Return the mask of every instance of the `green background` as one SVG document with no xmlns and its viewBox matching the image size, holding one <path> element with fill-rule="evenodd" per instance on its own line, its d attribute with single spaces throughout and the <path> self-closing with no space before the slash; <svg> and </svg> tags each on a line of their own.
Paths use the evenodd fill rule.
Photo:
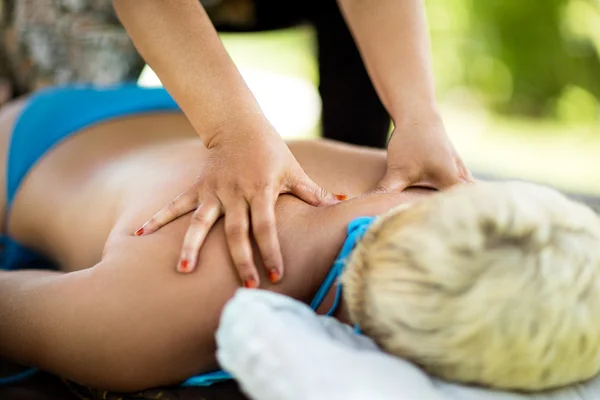
<svg viewBox="0 0 600 400">
<path fill-rule="evenodd" d="M 427 0 L 426 5 L 432 41 L 432 56 L 438 96 L 448 132 L 469 166 L 475 171 L 538 181 L 581 192 L 600 194 L 600 0 Z M 309 26 L 273 32 L 221 35 L 230 54 L 239 67 L 302 78 L 316 85 L 318 81 L 313 32 Z M 302 135 L 308 137 L 318 135 L 318 126 Z"/>
</svg>

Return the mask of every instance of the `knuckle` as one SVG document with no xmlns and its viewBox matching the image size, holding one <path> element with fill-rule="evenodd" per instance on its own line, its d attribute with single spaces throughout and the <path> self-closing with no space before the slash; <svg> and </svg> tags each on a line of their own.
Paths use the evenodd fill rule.
<svg viewBox="0 0 600 400">
<path fill-rule="evenodd" d="M 234 238 L 245 236 L 248 234 L 248 229 L 247 224 L 246 224 L 242 222 L 234 222 L 236 223 L 231 223 L 226 226 L 226 234 L 230 237 L 236 237 Z"/>
<path fill-rule="evenodd" d="M 192 220 L 191 223 L 195 224 L 193 225 L 204 227 L 202 226 L 207 226 L 209 221 L 208 220 L 206 216 L 202 213 L 194 213 L 192 216 Z"/>
<path fill-rule="evenodd" d="M 254 233 L 258 236 L 263 236 L 268 235 L 272 232 L 275 231 L 276 227 L 275 221 L 269 219 L 265 219 L 260 221 L 253 225 L 253 229 Z"/>
<path fill-rule="evenodd" d="M 177 210 L 177 205 L 175 201 L 176 200 L 170 200 L 166 207 L 166 210 L 169 215 L 173 215 L 176 214 Z"/>
<path fill-rule="evenodd" d="M 241 257 L 235 262 L 237 269 L 241 272 L 250 272 L 252 271 L 252 267 L 250 259 L 246 257 Z"/>
<path fill-rule="evenodd" d="M 318 186 L 316 190 L 316 195 L 319 201 L 322 201 L 327 198 L 327 192 L 323 187 L 319 186 Z"/>
<path fill-rule="evenodd" d="M 270 270 L 278 267 L 278 258 L 275 252 L 269 252 L 267 253 L 262 255 L 262 259 L 264 266 L 267 270 Z"/>
<path fill-rule="evenodd" d="M 252 278 L 254 275 L 255 269 L 252 264 L 251 260 L 245 259 L 241 259 L 236 261 L 236 269 L 237 269 L 240 276 L 246 278 Z"/>
<path fill-rule="evenodd" d="M 212 209 L 217 210 L 221 210 L 222 208 L 222 203 L 217 193 L 215 192 L 205 195 L 203 201 L 203 206 L 206 206 L 206 210 Z"/>
<path fill-rule="evenodd" d="M 391 190 L 388 186 L 384 185 L 378 185 L 370 192 L 373 194 L 385 194 L 390 192 Z"/>
<path fill-rule="evenodd" d="M 271 180 L 267 180 L 263 179 L 262 180 L 258 180 L 253 182 L 251 186 L 253 192 L 255 193 L 262 194 L 266 194 L 273 190 L 274 185 L 273 185 Z"/>
<path fill-rule="evenodd" d="M 185 243 L 181 251 L 180 257 L 183 258 L 187 258 L 192 256 L 198 253 L 198 249 L 196 245 L 194 244 L 189 241 Z"/>
<path fill-rule="evenodd" d="M 246 191 L 245 186 L 237 182 L 235 183 L 233 183 L 231 187 L 231 191 L 237 196 L 242 196 L 244 195 Z"/>
</svg>

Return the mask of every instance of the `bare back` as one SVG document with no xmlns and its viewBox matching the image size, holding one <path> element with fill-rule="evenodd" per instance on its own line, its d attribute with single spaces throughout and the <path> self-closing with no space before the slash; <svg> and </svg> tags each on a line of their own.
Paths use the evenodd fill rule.
<svg viewBox="0 0 600 400">
<path fill-rule="evenodd" d="M 66 271 L 88 267 L 98 262 L 109 234 L 116 225 L 131 232 L 172 198 L 190 185 L 202 167 L 206 149 L 182 114 L 165 113 L 123 118 L 95 125 L 62 142 L 43 157 L 23 181 L 10 214 L 10 232 L 16 239 L 57 260 Z M 289 142 L 289 147 L 309 176 L 328 190 L 353 195 L 360 194 L 374 185 L 385 171 L 385 158 L 383 151 L 363 149 L 324 141 Z M 2 163 L 0 174 L 4 181 L 6 174 L 6 150 L 9 137 L 20 107 L 15 107 L 0 114 L 0 155 Z M 279 220 L 285 221 L 288 211 L 281 201 L 277 211 Z M 2 209 L 5 203 L 5 185 L 2 181 Z"/>
<path fill-rule="evenodd" d="M 21 185 L 9 214 L 8 234 L 16 240 L 56 261 L 65 274 L 59 279 L 46 282 L 47 292 L 38 290 L 35 302 L 30 303 L 37 319 L 48 326 L 12 355 L 11 339 L 20 344 L 20 330 L 9 331 L 5 339 L 10 357 L 16 360 L 35 360 L 40 367 L 79 381 L 94 381 L 103 386 L 116 379 L 109 366 L 114 363 L 131 365 L 132 380 L 141 384 L 169 384 L 214 367 L 214 335 L 222 308 L 240 285 L 230 257 L 221 220 L 211 230 L 200 252 L 198 270 L 188 276 L 176 273 L 175 267 L 190 215 L 183 216 L 151 235 L 136 237 L 132 232 L 176 195 L 187 189 L 203 166 L 206 150 L 182 114 L 162 113 L 116 119 L 89 127 L 54 147 L 34 166 Z M 419 191 L 408 191 L 398 194 L 354 199 L 335 206 L 313 207 L 292 196 L 280 196 L 276 206 L 277 225 L 285 269 L 283 281 L 275 285 L 269 283 L 257 258 L 258 271 L 263 273 L 261 288 L 283 293 L 306 302 L 310 301 L 326 275 L 346 236 L 346 226 L 351 219 L 361 215 L 376 215 L 397 204 L 419 196 Z M 385 173 L 385 155 L 383 151 L 365 149 L 322 141 L 290 142 L 290 149 L 311 178 L 328 190 L 355 196 L 373 187 Z M 17 108 L 0 113 L 0 143 L 6 144 L 18 112 Z M 82 348 L 87 348 L 86 357 L 96 360 L 94 375 L 86 375 L 90 370 L 73 357 Z M 41 357 L 39 353 L 46 342 L 65 344 L 54 348 L 52 357 Z M 66 310 L 59 325 L 46 310 Z M 90 319 L 91 310 L 97 310 L 89 327 L 80 324 Z M 138 371 L 148 365 L 153 365 L 142 378 Z M 108 354 L 98 343 L 112 343 Z M 120 370 L 118 378 L 127 381 L 128 375 Z M 323 307 L 332 303 L 331 291 Z M 67 332 L 63 326 L 77 327 Z M 6 151 L 1 162 L 6 165 Z M 337 316 L 344 320 L 342 309 Z"/>
</svg>

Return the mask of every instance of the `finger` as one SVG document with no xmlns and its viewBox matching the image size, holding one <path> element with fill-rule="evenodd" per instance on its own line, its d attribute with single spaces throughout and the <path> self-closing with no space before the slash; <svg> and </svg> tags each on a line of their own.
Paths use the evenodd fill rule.
<svg viewBox="0 0 600 400">
<path fill-rule="evenodd" d="M 135 236 L 139 236 L 152 233 L 174 220 L 197 207 L 198 203 L 198 195 L 193 189 L 178 196 L 169 202 L 168 204 L 145 223 L 135 232 Z"/>
<path fill-rule="evenodd" d="M 268 275 L 269 279 L 272 283 L 278 282 L 283 275 L 283 260 L 277 230 L 274 208 L 278 193 L 271 191 L 267 191 L 251 200 L 251 221 L 253 233 L 259 249 L 263 263 Z"/>
<path fill-rule="evenodd" d="M 464 180 L 468 183 L 474 183 L 477 181 L 476 180 L 469 169 L 466 166 L 462 165 L 461 164 L 460 169 Z"/>
<path fill-rule="evenodd" d="M 396 171 L 388 169 L 384 177 L 372 191 L 378 193 L 383 193 L 400 192 L 404 190 L 409 186 L 410 186 L 411 182 L 407 180 L 400 174 Z"/>
<path fill-rule="evenodd" d="M 289 192 L 305 202 L 314 206 L 331 205 L 347 199 L 348 197 L 342 194 L 331 194 L 313 181 L 302 171 L 299 176 L 293 177 L 288 187 Z"/>
<path fill-rule="evenodd" d="M 177 271 L 185 273 L 191 272 L 196 268 L 198 261 L 198 256 L 201 248 L 208 233 L 214 224 L 222 214 L 221 206 L 218 200 L 214 200 L 206 199 L 197 209 L 192 216 L 191 222 L 185 236 L 181 254 L 177 267 Z"/>
<path fill-rule="evenodd" d="M 458 168 L 447 169 L 443 168 L 439 168 L 431 175 L 430 181 L 435 188 L 439 190 L 443 190 L 451 187 L 457 184 L 464 183 L 464 181 L 461 177 Z"/>
<path fill-rule="evenodd" d="M 249 236 L 249 215 L 248 204 L 243 198 L 239 198 L 224 204 L 225 212 L 225 232 L 231 256 L 240 278 L 246 288 L 256 288 L 259 284 L 259 277 L 254 263 L 251 244 Z"/>
</svg>

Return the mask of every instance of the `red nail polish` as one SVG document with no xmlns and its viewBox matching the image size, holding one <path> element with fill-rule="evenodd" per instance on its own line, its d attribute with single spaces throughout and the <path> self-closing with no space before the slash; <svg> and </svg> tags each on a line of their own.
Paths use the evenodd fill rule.
<svg viewBox="0 0 600 400">
<path fill-rule="evenodd" d="M 333 195 L 335 196 L 336 200 L 340 201 L 344 201 L 348 199 L 348 195 L 338 194 Z"/>
<path fill-rule="evenodd" d="M 275 283 L 279 281 L 281 276 L 279 272 L 277 270 L 273 269 L 268 272 L 268 276 L 269 280 L 273 283 Z"/>
<path fill-rule="evenodd" d="M 252 278 L 251 278 L 244 281 L 244 287 L 247 288 L 253 289 L 258 287 L 256 280 Z"/>
<path fill-rule="evenodd" d="M 189 264 L 189 260 L 185 259 L 180 261 L 180 271 L 184 272 L 188 270 Z"/>
<path fill-rule="evenodd" d="M 138 229 L 135 233 L 136 236 L 140 236 L 143 235 L 144 231 L 144 228 L 142 227 Z"/>
</svg>

